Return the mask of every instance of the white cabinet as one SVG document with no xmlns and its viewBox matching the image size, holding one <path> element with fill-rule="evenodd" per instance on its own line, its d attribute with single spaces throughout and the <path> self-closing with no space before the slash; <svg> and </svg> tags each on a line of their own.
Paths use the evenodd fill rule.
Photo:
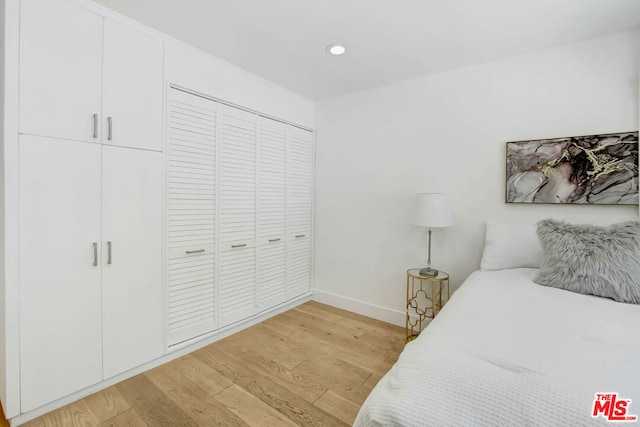
<svg viewBox="0 0 640 427">
<path fill-rule="evenodd" d="M 26 135 L 20 136 L 20 311 L 21 397 L 23 413 L 148 361 L 163 354 L 161 255 L 162 153 Z"/>
<path fill-rule="evenodd" d="M 101 300 L 100 229 L 101 198 L 100 193 L 100 146 L 72 141 L 58 141 L 55 145 L 47 138 L 23 135 L 20 139 L 20 337 L 21 406 L 24 412 L 102 380 Z"/>
<path fill-rule="evenodd" d="M 258 239 L 257 248 L 257 301 L 259 309 L 267 309 L 286 301 L 287 297 L 286 290 L 286 168 L 287 124 L 264 117 L 259 117 L 258 125 L 257 196 Z"/>
<path fill-rule="evenodd" d="M 257 114 L 220 104 L 218 108 L 219 117 L 220 183 L 220 284 L 219 288 L 220 326 L 224 326 L 253 315 L 257 312 L 256 299 L 255 251 L 256 239 L 256 170 Z"/>
<path fill-rule="evenodd" d="M 102 318 L 103 366 L 105 379 L 154 359 L 164 353 L 164 340 L 161 267 L 162 263 L 162 194 L 163 162 L 162 154 L 157 152 L 116 147 L 102 146 L 102 153 L 102 284 Z"/>
<path fill-rule="evenodd" d="M 101 107 L 102 45 L 102 17 L 63 0 L 22 0 L 20 14 L 20 132 L 29 134 L 51 136 L 84 141 L 97 141 L 99 134 L 94 132 L 94 113 L 97 121 Z"/>
<path fill-rule="evenodd" d="M 30 134 L 162 151 L 163 42 L 143 33 L 95 14 L 64 0 L 22 0 L 20 24 L 20 132 Z"/>
<path fill-rule="evenodd" d="M 150 36 L 105 18 L 104 25 L 104 49 L 102 123 L 103 128 L 102 137 L 104 143 L 121 146 L 161 151 L 162 147 L 163 81 L 163 43 Z"/>
<path fill-rule="evenodd" d="M 212 331 L 216 328 L 215 260 L 216 224 L 216 171 L 217 103 L 207 99 L 172 88 L 169 93 L 167 131 L 167 336 L 170 346 Z"/>
</svg>

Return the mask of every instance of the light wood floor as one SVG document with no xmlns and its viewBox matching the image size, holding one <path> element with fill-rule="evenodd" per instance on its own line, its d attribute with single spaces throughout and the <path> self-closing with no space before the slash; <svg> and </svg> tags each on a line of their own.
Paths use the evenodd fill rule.
<svg viewBox="0 0 640 427">
<path fill-rule="evenodd" d="M 29 422 L 24 426 L 172 426 L 314 426 L 318 425 L 335 426 L 351 425 L 361 405 L 374 386 L 395 362 L 404 345 L 404 329 L 315 302 L 308 302 L 195 352 L 117 384 L 100 392 Z"/>
</svg>

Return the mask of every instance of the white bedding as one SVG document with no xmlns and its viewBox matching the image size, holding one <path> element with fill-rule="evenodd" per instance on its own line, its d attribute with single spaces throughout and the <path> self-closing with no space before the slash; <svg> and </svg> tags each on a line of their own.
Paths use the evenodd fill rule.
<svg viewBox="0 0 640 427">
<path fill-rule="evenodd" d="M 398 361 L 370 394 L 357 417 L 354 426 L 513 426 L 518 425 L 553 426 L 576 426 L 609 424 L 602 417 L 591 418 L 595 393 L 617 392 L 620 399 L 632 399 L 628 413 L 640 416 L 640 305 L 632 305 L 537 285 L 531 281 L 537 269 L 515 269 L 511 270 L 474 272 L 465 282 L 440 313 L 414 342 L 407 344 Z"/>
</svg>

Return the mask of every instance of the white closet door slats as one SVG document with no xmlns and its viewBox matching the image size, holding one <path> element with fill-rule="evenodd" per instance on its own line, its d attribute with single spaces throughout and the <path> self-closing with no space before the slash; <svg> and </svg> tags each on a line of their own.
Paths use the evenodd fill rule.
<svg viewBox="0 0 640 427">
<path fill-rule="evenodd" d="M 286 227 L 286 167 L 287 125 L 264 117 L 260 117 L 258 137 L 259 144 L 258 175 L 258 228 L 260 237 L 279 236 L 284 236 Z"/>
<path fill-rule="evenodd" d="M 257 299 L 260 310 L 269 308 L 286 301 L 286 212 L 287 196 L 286 192 L 287 176 L 286 162 L 287 158 L 287 125 L 271 119 L 260 117 L 258 132 L 258 194 L 257 201 L 259 245 L 257 255 L 257 270 L 258 274 Z"/>
<path fill-rule="evenodd" d="M 256 237 L 256 115 L 236 108 L 219 105 L 220 131 L 220 239 L 222 243 L 251 241 Z"/>
<path fill-rule="evenodd" d="M 289 240 L 287 270 L 287 295 L 289 299 L 301 295 L 310 290 L 311 282 L 311 246 L 312 214 L 313 206 L 312 202 L 313 186 L 312 174 L 313 170 L 313 140 L 312 133 L 296 127 L 290 127 L 288 131 L 287 152 L 287 213 Z"/>
<path fill-rule="evenodd" d="M 287 157 L 287 184 L 288 200 L 287 209 L 289 230 L 293 233 L 302 232 L 310 233 L 312 220 L 312 172 L 313 148 L 312 133 L 295 127 L 290 127 L 288 132 Z"/>
<path fill-rule="evenodd" d="M 290 299 L 303 294 L 309 291 L 311 283 L 311 243 L 310 237 L 306 236 L 302 238 L 297 238 L 293 237 L 289 244 L 288 269 L 287 267 L 288 277 L 288 293 L 287 297 Z"/>
<path fill-rule="evenodd" d="M 250 316 L 256 313 L 256 246 L 256 185 L 257 115 L 249 112 L 228 106 L 219 105 L 220 183 L 219 198 L 220 232 L 219 314 L 220 325 L 225 326 Z"/>
<path fill-rule="evenodd" d="M 258 306 L 262 309 L 267 309 L 283 302 L 287 300 L 286 285 L 286 241 L 281 240 L 276 242 L 267 242 L 259 247 L 258 256 L 258 277 L 257 296 Z"/>
<path fill-rule="evenodd" d="M 221 326 L 225 326 L 253 315 L 256 311 L 255 302 L 256 277 L 255 273 L 256 253 L 256 247 L 243 247 L 224 251 L 221 252 L 220 261 L 220 320 Z"/>
<path fill-rule="evenodd" d="M 172 89 L 167 117 L 167 254 L 167 308 L 169 345 L 174 345 L 242 320 L 308 292 L 311 284 L 311 266 L 313 170 L 313 138 L 311 132 L 234 107 Z"/>
<path fill-rule="evenodd" d="M 177 90 L 171 89 L 168 114 L 167 179 L 167 245 L 168 249 L 167 278 L 167 302 L 168 344 L 171 346 L 214 330 L 216 325 L 215 264 L 216 212 L 216 162 L 217 104 L 209 100 Z"/>
</svg>

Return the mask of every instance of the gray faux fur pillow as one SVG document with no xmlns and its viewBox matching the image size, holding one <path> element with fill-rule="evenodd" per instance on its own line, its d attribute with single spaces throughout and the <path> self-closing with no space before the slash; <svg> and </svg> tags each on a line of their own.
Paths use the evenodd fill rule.
<svg viewBox="0 0 640 427">
<path fill-rule="evenodd" d="M 537 231 L 544 253 L 540 273 L 534 281 L 539 284 L 563 289 L 579 293 L 599 296 L 613 299 L 620 302 L 640 304 L 640 222 L 624 222 L 605 227 L 586 225 L 574 225 L 549 219 L 538 222 Z"/>
</svg>

